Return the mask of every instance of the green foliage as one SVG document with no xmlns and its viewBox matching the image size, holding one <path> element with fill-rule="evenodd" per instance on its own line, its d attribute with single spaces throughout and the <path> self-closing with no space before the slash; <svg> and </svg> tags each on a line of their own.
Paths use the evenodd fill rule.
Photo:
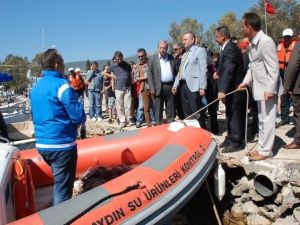
<svg viewBox="0 0 300 225">
<path fill-rule="evenodd" d="M 182 38 L 185 32 L 191 31 L 195 33 L 197 39 L 199 40 L 203 40 L 203 25 L 199 23 L 198 22 L 196 19 L 188 18 L 186 18 L 182 20 L 183 21 L 179 25 L 174 22 L 170 25 L 170 29 L 169 34 L 171 37 L 172 38 L 171 43 L 180 43 L 182 42 Z"/>
<path fill-rule="evenodd" d="M 22 89 L 26 88 L 26 87 L 29 83 L 26 77 L 27 72 L 30 65 L 27 58 L 25 57 L 23 58 L 19 56 L 15 56 L 11 54 L 10 53 L 0 65 L 0 69 L 4 71 L 7 71 L 12 74 L 13 78 L 13 81 L 8 82 L 7 87 L 12 89 L 17 92 L 21 92 Z"/>
<path fill-rule="evenodd" d="M 227 26 L 229 29 L 230 33 L 232 37 L 234 36 L 240 39 L 242 38 L 240 30 L 240 23 L 237 19 L 235 14 L 236 13 L 230 12 L 221 17 L 221 19 L 219 21 L 219 26 Z"/>
<path fill-rule="evenodd" d="M 273 39 L 277 41 L 282 35 L 282 31 L 287 28 L 291 28 L 295 31 L 299 31 L 300 8 L 300 4 L 295 0 L 284 0 L 286 1 L 278 0 L 270 0 L 270 3 L 274 6 L 276 10 L 276 14 L 273 15 L 267 14 L 267 32 Z M 255 12 L 261 17 L 262 23 L 262 28 L 265 32 L 265 21 L 264 0 L 260 0 L 258 4 L 259 5 L 254 5 L 250 10 L 250 11 Z"/>
<path fill-rule="evenodd" d="M 242 18 L 237 19 L 236 14 L 232 12 L 228 12 L 220 18 L 217 24 L 212 24 L 207 31 L 203 34 L 203 28 L 201 24 L 199 24 L 197 20 L 189 18 L 182 20 L 181 24 L 178 25 L 174 22 L 171 24 L 169 34 L 171 38 L 171 43 L 178 42 L 182 42 L 182 37 L 183 33 L 190 30 L 195 32 L 198 38 L 206 43 L 209 49 L 213 51 L 218 51 L 219 47 L 215 41 L 215 32 L 217 27 L 223 25 L 227 26 L 230 30 L 231 36 L 235 36 L 239 39 L 243 39 L 243 33 L 240 28 L 241 26 Z M 267 23 L 268 33 L 276 42 L 282 35 L 282 31 L 287 28 L 291 28 L 296 32 L 300 32 L 300 4 L 295 0 L 270 0 L 270 2 L 276 9 L 276 14 L 274 15 L 267 14 Z M 262 21 L 262 30 L 265 31 L 265 8 L 264 4 L 265 0 L 258 0 L 258 5 L 255 5 L 248 10 L 251 12 L 256 12 L 260 17 Z"/>
</svg>

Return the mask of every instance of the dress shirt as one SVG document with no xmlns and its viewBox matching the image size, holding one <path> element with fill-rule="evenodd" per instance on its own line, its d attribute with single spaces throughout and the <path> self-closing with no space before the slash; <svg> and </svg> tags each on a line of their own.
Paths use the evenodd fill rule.
<svg viewBox="0 0 300 225">
<path fill-rule="evenodd" d="M 161 82 L 172 82 L 173 80 L 173 75 L 172 73 L 170 60 L 167 54 L 165 58 L 164 58 L 159 54 L 160 63 L 161 71 Z"/>
</svg>

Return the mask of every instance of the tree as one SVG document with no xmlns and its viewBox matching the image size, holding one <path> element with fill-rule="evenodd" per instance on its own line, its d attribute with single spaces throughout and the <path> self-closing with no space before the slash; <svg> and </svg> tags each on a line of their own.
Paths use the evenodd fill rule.
<svg viewBox="0 0 300 225">
<path fill-rule="evenodd" d="M 232 37 L 234 36 L 238 38 L 239 39 L 241 39 L 240 25 L 240 21 L 237 20 L 236 15 L 236 14 L 232 12 L 229 12 L 222 16 L 218 22 L 219 24 L 219 26 L 227 26 L 229 30 Z"/>
<path fill-rule="evenodd" d="M 209 30 L 207 30 L 204 34 L 204 39 L 203 39 L 204 41 L 207 45 L 208 49 L 210 49 L 212 51 L 219 51 L 218 45 L 215 41 L 215 34 L 217 26 L 218 25 L 214 24 L 210 26 Z"/>
<path fill-rule="evenodd" d="M 191 31 L 195 33 L 197 39 L 201 41 L 203 41 L 203 25 L 198 23 L 199 22 L 195 19 L 190 18 L 186 18 L 182 20 L 183 21 L 179 25 L 174 22 L 170 25 L 170 29 L 169 34 L 171 37 L 171 44 L 174 43 L 180 43 L 182 42 L 182 38 L 185 32 Z"/>
<path fill-rule="evenodd" d="M 8 83 L 7 87 L 14 89 L 15 91 L 20 93 L 29 83 L 26 77 L 27 72 L 30 65 L 26 57 L 24 58 L 10 54 L 5 59 L 1 64 L 1 69 L 7 71 L 12 74 L 13 78 L 13 81 Z"/>
<path fill-rule="evenodd" d="M 90 70 L 91 64 L 90 60 L 88 59 L 86 62 L 86 71 Z"/>
<path fill-rule="evenodd" d="M 272 15 L 268 14 L 267 17 L 267 27 L 268 35 L 270 35 L 276 42 L 282 35 L 282 31 L 287 28 L 290 28 L 294 30 L 294 31 L 298 31 L 300 27 L 299 28 L 300 4 L 295 0 L 284 0 L 286 1 L 278 0 L 270 0 L 270 2 L 274 7 L 276 10 L 276 14 Z M 255 12 L 261 17 L 262 23 L 262 28 L 265 32 L 265 17 L 264 4 L 265 0 L 260 0 L 258 4 L 251 7 L 250 11 Z"/>
</svg>

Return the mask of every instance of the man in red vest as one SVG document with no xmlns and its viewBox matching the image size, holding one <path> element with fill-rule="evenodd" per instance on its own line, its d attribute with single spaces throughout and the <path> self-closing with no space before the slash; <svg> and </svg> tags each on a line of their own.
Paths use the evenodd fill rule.
<svg viewBox="0 0 300 225">
<path fill-rule="evenodd" d="M 293 30 L 289 28 L 288 28 L 283 31 L 283 39 L 278 45 L 277 50 L 279 63 L 280 71 L 279 70 L 282 81 L 284 85 L 284 81 L 285 73 L 286 69 L 291 56 L 292 51 L 296 42 L 293 38 Z M 289 118 L 290 95 L 288 93 L 284 93 L 281 97 L 281 121 L 275 125 L 278 127 L 289 124 L 290 123 Z"/>
</svg>

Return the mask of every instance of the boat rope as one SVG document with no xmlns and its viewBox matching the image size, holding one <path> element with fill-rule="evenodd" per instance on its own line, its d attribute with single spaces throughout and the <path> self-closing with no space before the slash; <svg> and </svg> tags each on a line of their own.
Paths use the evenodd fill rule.
<svg viewBox="0 0 300 225">
<path fill-rule="evenodd" d="M 235 90 L 228 93 L 226 93 L 224 99 L 227 96 L 234 94 L 234 93 L 239 91 L 243 91 L 245 90 L 247 95 L 246 102 L 246 108 L 245 125 L 245 138 L 244 136 L 245 141 L 245 145 L 248 152 L 249 152 L 248 146 L 247 135 L 248 118 L 248 114 L 249 96 L 249 92 L 247 88 L 246 88 L 243 90 L 235 89 Z M 211 105 L 222 99 L 217 98 L 208 104 L 192 114 L 188 116 L 182 121 L 187 120 L 197 114 L 203 110 L 207 108 Z"/>
<path fill-rule="evenodd" d="M 208 193 L 211 201 L 213 205 L 213 209 L 218 223 L 218 225 L 222 225 L 222 223 L 216 207 L 215 203 L 213 199 L 212 193 L 211 193 L 209 185 L 207 181 L 207 179 L 205 182 L 207 190 L 208 190 Z"/>
<path fill-rule="evenodd" d="M 105 201 L 111 198 L 125 194 L 134 190 L 141 189 L 145 187 L 139 180 L 136 184 L 132 185 L 127 187 L 122 191 L 108 195 L 101 199 L 100 199 L 96 202 L 87 208 L 83 211 L 76 215 L 64 224 L 64 225 L 68 225 L 72 223 L 87 213 L 100 204 Z"/>
</svg>

